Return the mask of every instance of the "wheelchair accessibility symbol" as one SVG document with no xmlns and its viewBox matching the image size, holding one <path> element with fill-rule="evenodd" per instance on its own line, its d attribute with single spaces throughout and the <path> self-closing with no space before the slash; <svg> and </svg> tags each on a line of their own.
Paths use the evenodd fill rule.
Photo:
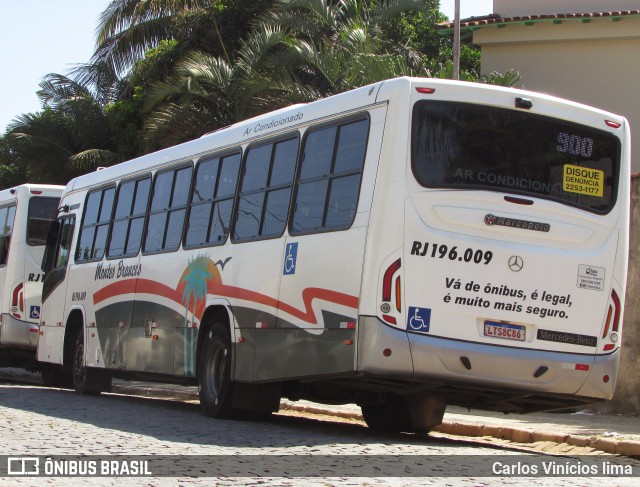
<svg viewBox="0 0 640 487">
<path fill-rule="evenodd" d="M 30 309 L 30 318 L 33 319 L 39 319 L 40 317 L 40 306 L 31 306 Z"/>
<path fill-rule="evenodd" d="M 286 244 L 284 264 L 283 271 L 283 275 L 290 275 L 295 274 L 296 270 L 298 244 L 298 242 Z"/>
<path fill-rule="evenodd" d="M 408 316 L 406 329 L 412 331 L 429 332 L 430 325 L 431 309 L 427 308 L 409 307 L 409 311 Z"/>
</svg>

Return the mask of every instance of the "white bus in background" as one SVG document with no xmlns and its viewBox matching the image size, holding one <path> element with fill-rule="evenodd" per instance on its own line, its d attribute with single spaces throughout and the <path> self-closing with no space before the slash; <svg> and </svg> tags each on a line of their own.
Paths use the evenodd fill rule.
<svg viewBox="0 0 640 487">
<path fill-rule="evenodd" d="M 38 359 L 71 376 L 78 392 L 108 391 L 112 377 L 198 384 L 202 409 L 210 416 L 228 417 L 245 410 L 276 411 L 281 398 L 360 404 L 366 423 L 377 429 L 425 431 L 440 423 L 447 404 L 509 412 L 562 409 L 612 397 L 616 381 L 627 267 L 630 171 L 629 126 L 623 117 L 553 97 L 516 89 L 441 80 L 402 78 L 381 82 L 306 105 L 297 105 L 242 122 L 196 140 L 74 179 L 66 187 L 48 249 Z"/>
<path fill-rule="evenodd" d="M 0 191 L 0 366 L 16 366 L 34 368 L 36 364 L 35 357 L 39 334 L 39 324 L 41 309 L 41 295 L 44 276 L 41 270 L 41 266 L 49 225 L 56 219 L 59 202 L 64 187 L 38 184 L 25 184 L 13 188 Z"/>
</svg>

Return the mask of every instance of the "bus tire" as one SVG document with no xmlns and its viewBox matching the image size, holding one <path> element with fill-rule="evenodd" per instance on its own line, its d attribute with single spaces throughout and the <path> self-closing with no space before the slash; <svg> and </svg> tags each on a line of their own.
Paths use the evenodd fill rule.
<svg viewBox="0 0 640 487">
<path fill-rule="evenodd" d="M 82 327 L 77 332 L 72 361 L 72 369 L 73 387 L 75 391 L 81 394 L 92 395 L 97 395 L 103 392 L 110 392 L 111 388 L 111 377 L 108 372 L 87 367 L 84 363 L 84 333 Z"/>
<path fill-rule="evenodd" d="M 409 406 L 404 396 L 388 394 L 382 404 L 363 404 L 361 407 L 363 417 L 368 427 L 375 431 L 386 432 L 404 432 L 413 431 L 411 424 L 411 420 Z"/>
<path fill-rule="evenodd" d="M 207 332 L 203 340 L 201 352 L 198 359 L 198 388 L 201 408 L 205 415 L 216 418 L 232 418 L 235 414 L 232 404 L 233 392 L 233 383 L 231 379 L 231 346 L 229 330 L 222 322 L 216 322 Z"/>
</svg>

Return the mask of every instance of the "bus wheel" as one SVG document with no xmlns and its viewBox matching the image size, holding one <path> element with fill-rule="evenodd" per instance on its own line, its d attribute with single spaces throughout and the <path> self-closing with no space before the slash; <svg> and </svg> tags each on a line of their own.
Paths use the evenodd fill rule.
<svg viewBox="0 0 640 487">
<path fill-rule="evenodd" d="M 405 432 L 412 431 L 409 407 L 405 397 L 397 395 L 388 395 L 382 404 L 366 404 L 361 406 L 363 418 L 369 428 L 377 431 L 392 432 Z"/>
<path fill-rule="evenodd" d="M 111 388 L 111 375 L 106 371 L 91 368 L 84 365 L 84 333 L 81 327 L 76 336 L 76 340 L 72 360 L 72 369 L 73 387 L 77 393 L 92 395 L 97 395 L 103 392 L 110 392 Z"/>
<path fill-rule="evenodd" d="M 201 408 L 206 415 L 217 418 L 230 418 L 235 414 L 232 405 L 233 384 L 230 377 L 231 369 L 231 354 L 230 337 L 228 329 L 223 323 L 218 322 L 213 325 L 204 338 L 198 362 L 198 387 Z"/>
</svg>

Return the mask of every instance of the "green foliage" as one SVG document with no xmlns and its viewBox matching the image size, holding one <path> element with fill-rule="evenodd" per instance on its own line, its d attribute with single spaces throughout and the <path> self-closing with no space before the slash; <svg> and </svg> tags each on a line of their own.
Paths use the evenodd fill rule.
<svg viewBox="0 0 640 487">
<path fill-rule="evenodd" d="M 22 115 L 0 141 L 0 185 L 5 187 L 29 180 L 63 184 L 76 175 L 194 138 L 221 127 L 289 104 L 309 101 L 388 78 L 405 75 L 450 78 L 452 74 L 452 39 L 436 34 L 435 24 L 445 20 L 435 0 L 208 0 L 113 0 L 100 17 L 97 49 L 89 63 L 76 67 L 69 75 L 47 74 L 38 93 L 43 105 L 43 112 Z M 461 79 L 512 86 L 522 83 L 518 72 L 480 76 L 480 50 L 465 43 L 461 49 Z"/>
</svg>

